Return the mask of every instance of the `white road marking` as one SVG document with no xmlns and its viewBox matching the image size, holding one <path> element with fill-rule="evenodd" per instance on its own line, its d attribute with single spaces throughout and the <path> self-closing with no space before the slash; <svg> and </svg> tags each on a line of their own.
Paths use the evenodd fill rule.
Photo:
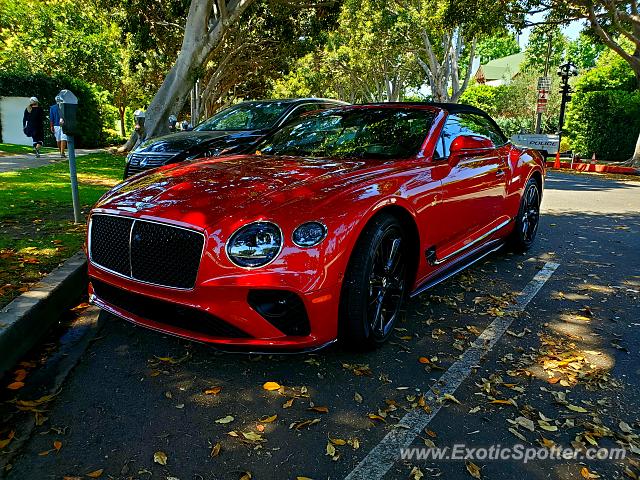
<svg viewBox="0 0 640 480">
<path fill-rule="evenodd" d="M 470 374 L 474 366 L 491 350 L 513 322 L 515 316 L 509 316 L 509 312 L 522 312 L 558 267 L 559 263 L 547 262 L 544 266 L 525 287 L 519 295 L 515 305 L 506 311 L 505 316 L 496 318 L 478 337 L 451 367 L 443 374 L 435 385 L 439 388 L 441 397 L 447 394 L 453 395 L 457 389 Z M 344 480 L 373 480 L 383 478 L 399 456 L 400 449 L 409 446 L 437 414 L 441 407 L 440 403 L 433 401 L 428 403 L 431 409 L 430 413 L 415 409 L 406 414 L 398 423 L 407 427 L 390 431 L 347 476 Z"/>
</svg>

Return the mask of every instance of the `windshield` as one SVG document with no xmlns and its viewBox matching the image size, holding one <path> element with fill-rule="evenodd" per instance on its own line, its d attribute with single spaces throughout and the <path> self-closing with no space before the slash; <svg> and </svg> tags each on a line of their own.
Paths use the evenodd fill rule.
<svg viewBox="0 0 640 480">
<path fill-rule="evenodd" d="M 313 113 L 304 117 L 300 120 L 281 129 L 263 143 L 258 149 L 261 154 L 272 155 L 285 155 L 309 157 L 353 158 L 399 159 L 410 157 L 418 153 L 433 122 L 434 114 L 431 110 L 404 108 L 364 108 Z"/>
<path fill-rule="evenodd" d="M 268 129 L 272 127 L 291 104 L 288 102 L 275 102 L 244 103 L 233 106 L 218 113 L 194 128 L 195 131 L 231 131 L 254 130 Z"/>
</svg>

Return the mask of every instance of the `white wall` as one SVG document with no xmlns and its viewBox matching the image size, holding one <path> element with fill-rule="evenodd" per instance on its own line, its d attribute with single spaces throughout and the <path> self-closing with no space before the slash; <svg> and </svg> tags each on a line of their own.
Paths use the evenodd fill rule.
<svg viewBox="0 0 640 480">
<path fill-rule="evenodd" d="M 24 134 L 22 128 L 22 120 L 24 111 L 29 101 L 29 97 L 0 97 L 0 118 L 2 130 L 1 138 L 3 143 L 8 143 L 32 146 L 32 139 Z"/>
</svg>

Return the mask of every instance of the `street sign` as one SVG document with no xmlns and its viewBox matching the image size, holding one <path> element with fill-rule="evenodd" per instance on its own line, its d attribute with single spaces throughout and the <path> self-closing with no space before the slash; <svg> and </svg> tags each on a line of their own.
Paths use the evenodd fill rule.
<svg viewBox="0 0 640 480">
<path fill-rule="evenodd" d="M 537 89 L 540 90 L 544 90 L 542 89 L 549 91 L 551 88 L 551 77 L 547 76 L 545 77 L 539 77 L 538 80 L 538 84 Z"/>
<path fill-rule="evenodd" d="M 547 152 L 547 154 L 554 154 L 558 151 L 559 141 L 559 136 L 555 134 L 519 134 L 512 136 L 511 140 L 513 144 L 524 147 Z"/>
</svg>

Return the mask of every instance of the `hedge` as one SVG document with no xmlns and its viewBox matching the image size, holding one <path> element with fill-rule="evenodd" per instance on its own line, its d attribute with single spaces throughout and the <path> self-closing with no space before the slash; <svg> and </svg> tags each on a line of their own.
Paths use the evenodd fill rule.
<svg viewBox="0 0 640 480">
<path fill-rule="evenodd" d="M 95 87 L 81 80 L 60 75 L 54 77 L 38 74 L 7 72 L 0 72 L 0 96 L 14 96 L 27 97 L 36 96 L 40 101 L 48 121 L 48 107 L 53 104 L 56 94 L 63 89 L 70 89 L 78 98 L 78 116 L 79 126 L 78 133 L 74 138 L 77 147 L 92 148 L 103 144 L 103 123 L 100 94 Z M 49 134 L 44 142 L 51 144 L 53 137 Z M 45 134 L 50 131 L 47 124 L 45 128 Z"/>
<path fill-rule="evenodd" d="M 573 150 L 584 158 L 590 158 L 594 152 L 598 159 L 614 161 L 629 159 L 633 153 L 640 131 L 640 91 L 633 92 L 618 90 L 601 91 L 579 92 L 574 95 L 568 111 L 565 129 L 568 133 Z"/>
</svg>

